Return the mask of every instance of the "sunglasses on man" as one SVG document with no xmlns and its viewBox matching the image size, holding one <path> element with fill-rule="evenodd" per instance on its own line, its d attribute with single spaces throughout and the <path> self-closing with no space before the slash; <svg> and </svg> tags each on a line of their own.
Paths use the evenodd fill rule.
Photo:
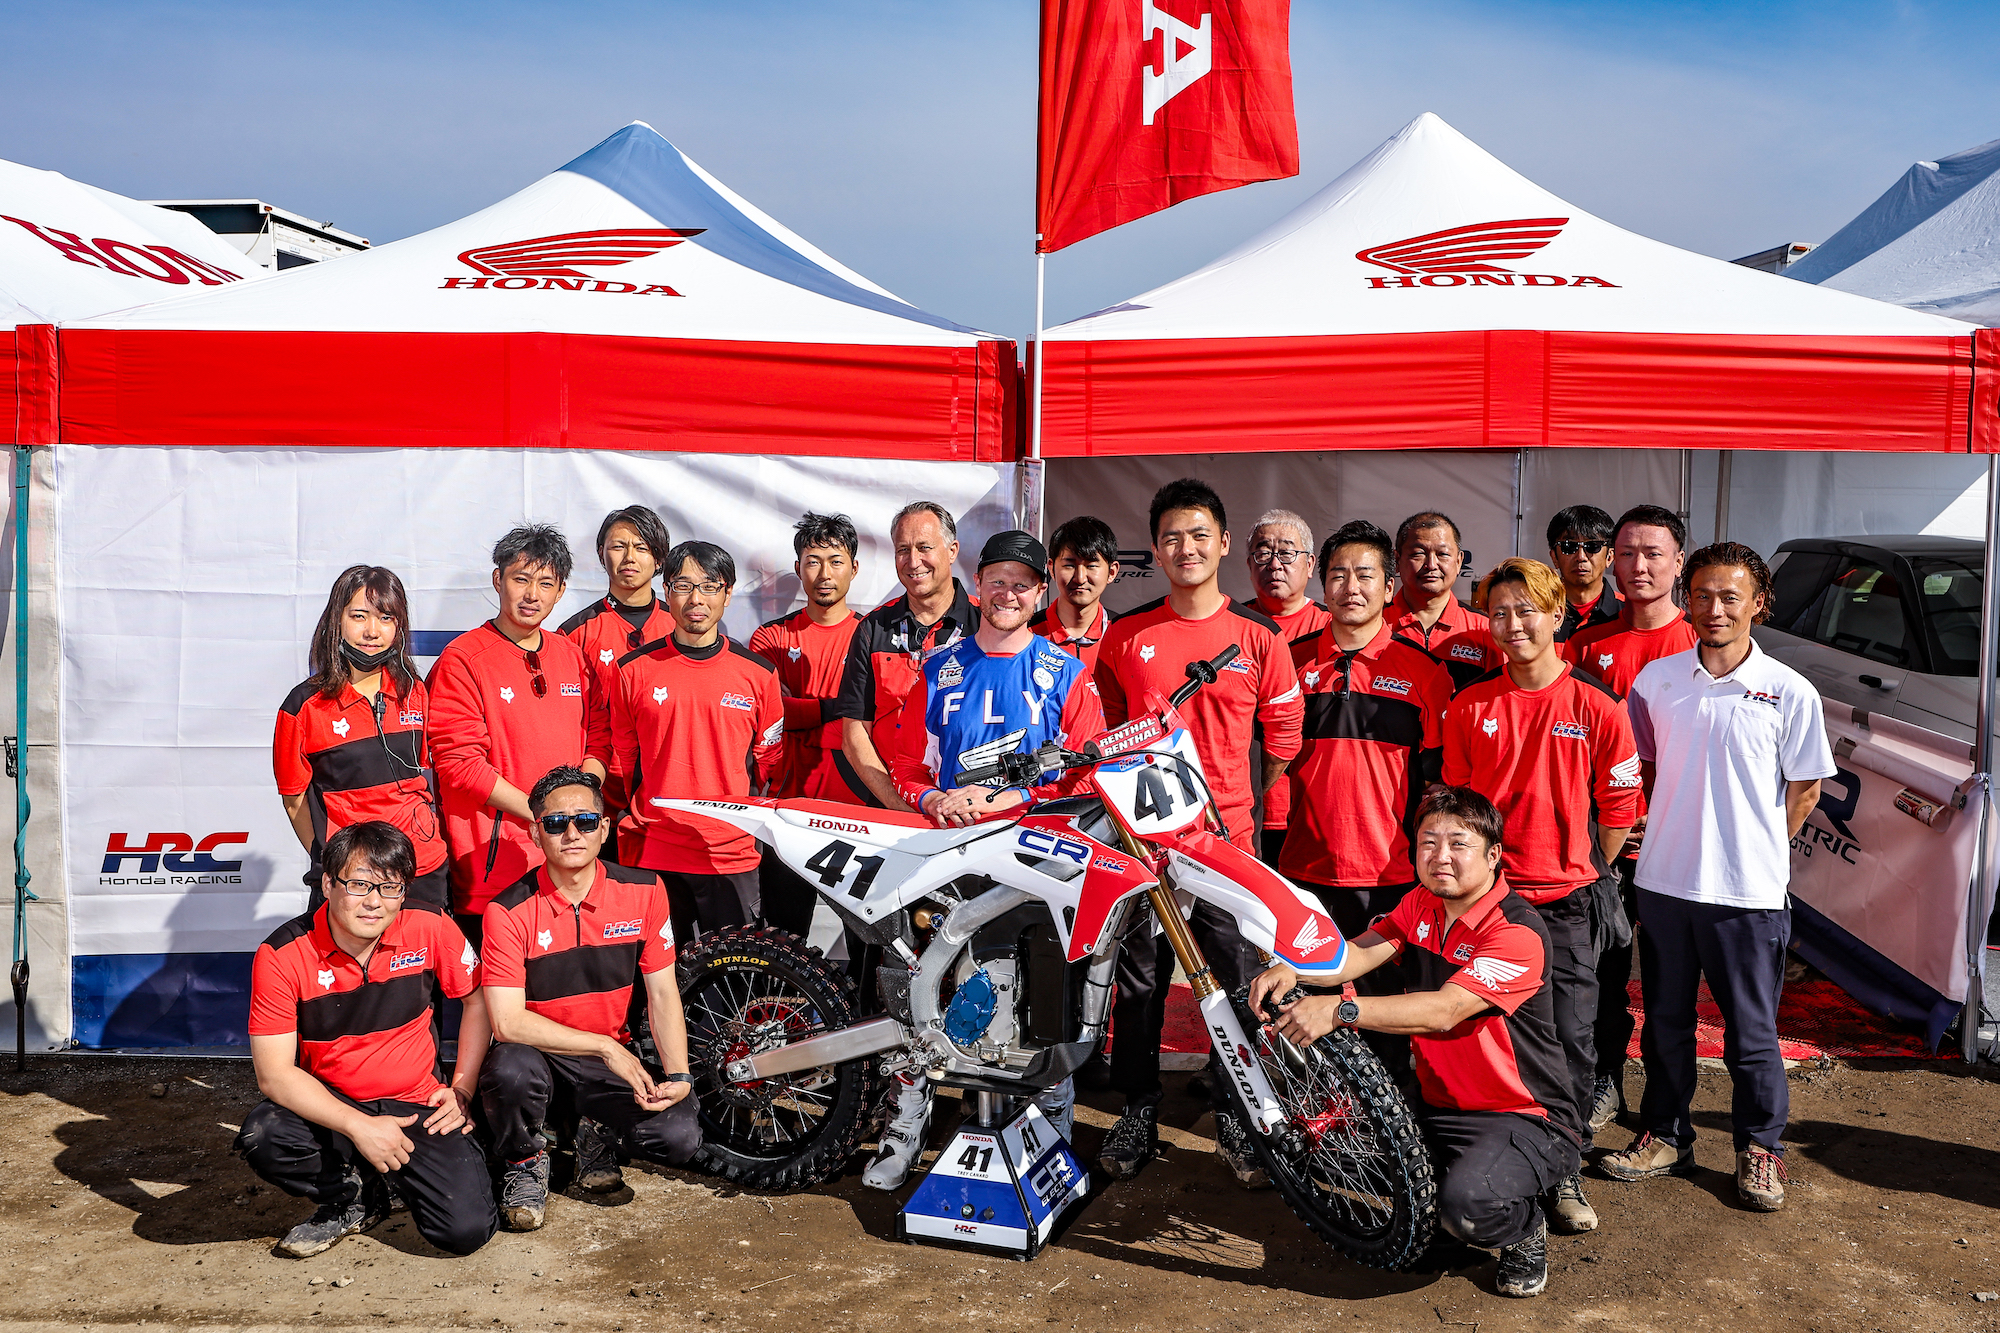
<svg viewBox="0 0 2000 1333">
<path fill-rule="evenodd" d="M 562 837 L 573 823 L 580 834 L 589 835 L 596 832 L 606 816 L 597 812 L 579 812 L 568 814 L 553 813 L 541 816 L 538 821 L 543 830 L 551 837 Z"/>
<path fill-rule="evenodd" d="M 1592 556 L 1596 556 L 1611 544 L 1606 540 L 1592 540 L 1582 541 L 1571 539 L 1556 542 L 1556 550 L 1563 555 L 1575 555 L 1580 552 Z"/>
</svg>

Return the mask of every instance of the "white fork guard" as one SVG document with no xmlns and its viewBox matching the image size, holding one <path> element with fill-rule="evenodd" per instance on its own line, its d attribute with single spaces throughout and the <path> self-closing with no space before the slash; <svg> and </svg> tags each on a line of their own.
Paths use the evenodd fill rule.
<svg viewBox="0 0 2000 1333">
<path fill-rule="evenodd" d="M 1200 1001 L 1199 1005 L 1209 1037 L 1227 1076 L 1231 1078 L 1251 1111 L 1253 1130 L 1264 1135 L 1272 1134 L 1284 1121 L 1286 1117 L 1244 1033 L 1228 995 L 1217 990 Z"/>
</svg>

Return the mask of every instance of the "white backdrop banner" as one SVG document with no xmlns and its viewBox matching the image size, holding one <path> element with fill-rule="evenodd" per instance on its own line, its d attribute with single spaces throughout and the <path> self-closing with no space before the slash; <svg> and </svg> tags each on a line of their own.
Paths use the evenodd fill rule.
<svg viewBox="0 0 2000 1333">
<path fill-rule="evenodd" d="M 305 859 L 274 791 L 269 754 L 275 709 L 307 671 L 307 646 L 333 578 L 354 562 L 396 569 L 408 589 L 416 647 L 428 653 L 494 614 L 488 551 L 504 530 L 529 518 L 561 526 L 577 555 L 577 569 L 551 626 L 603 593 L 604 579 L 590 546 L 604 513 L 635 502 L 656 506 L 676 541 L 699 537 L 730 549 L 740 570 L 726 632 L 744 641 L 758 624 L 801 604 L 791 548 L 791 526 L 805 510 L 848 513 L 864 537 L 854 604 L 867 609 L 897 592 L 887 529 L 892 514 L 911 499 L 936 499 L 958 516 L 966 572 L 986 535 L 1009 526 L 1015 480 L 1008 465 L 613 452 L 297 450 L 63 446 L 55 451 L 65 847 L 69 869 L 79 1039 L 90 1045 L 172 1044 L 158 1015 L 200 1003 L 198 979 L 165 980 L 139 958 L 249 953 L 274 927 L 303 909 Z M 116 1013 L 150 985 L 154 1040 L 139 1042 Z"/>
</svg>

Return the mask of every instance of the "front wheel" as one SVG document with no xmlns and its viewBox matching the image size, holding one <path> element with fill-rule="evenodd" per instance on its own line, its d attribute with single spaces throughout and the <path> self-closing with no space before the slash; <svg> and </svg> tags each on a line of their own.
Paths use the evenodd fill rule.
<svg viewBox="0 0 2000 1333">
<path fill-rule="evenodd" d="M 836 1177 L 860 1145 L 873 1097 L 872 1056 L 742 1084 L 726 1082 L 722 1071 L 730 1062 L 853 1024 L 852 979 L 795 936 L 774 928 L 733 927 L 704 935 L 679 956 L 680 984 L 703 1141 L 695 1165 L 748 1187 L 790 1192 L 807 1189 Z"/>
<path fill-rule="evenodd" d="M 1371 1267 L 1400 1271 L 1414 1263 L 1430 1244 L 1435 1222 L 1435 1190 L 1430 1159 L 1415 1119 L 1381 1063 L 1358 1034 L 1342 1027 L 1303 1049 L 1265 1028 L 1239 1000 L 1236 1014 L 1288 1119 L 1277 1134 L 1246 1133 L 1284 1202 L 1315 1234 L 1348 1257 Z M 1245 1127 L 1252 1123 L 1239 1091 L 1226 1080 Z"/>
</svg>

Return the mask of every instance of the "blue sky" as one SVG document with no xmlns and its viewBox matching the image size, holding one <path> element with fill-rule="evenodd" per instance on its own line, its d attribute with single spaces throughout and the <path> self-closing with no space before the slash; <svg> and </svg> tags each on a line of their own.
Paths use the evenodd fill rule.
<svg viewBox="0 0 2000 1333">
<path fill-rule="evenodd" d="M 0 93 L 0 155 L 140 197 L 259 197 L 384 242 L 442 224 L 520 188 L 634 118 L 649 121 L 724 181 L 848 264 L 935 313 L 1018 337 L 1031 331 L 1035 6 L 1023 0 L 712 0 L 703 4 L 348 3 L 336 6 L 136 3 L 42 4 L 0 3 L 0 46 L 12 57 Z M 1647 235 L 1726 259 L 1787 240 L 1823 240 L 1914 162 L 2000 137 L 2000 34 L 1990 3 L 1651 3 L 1443 0 L 1385 5 L 1295 0 L 1293 53 L 1303 165 L 1301 176 L 1198 200 L 1075 246 L 1050 260 L 1050 322 L 1113 303 L 1197 266 L 1286 211 L 1418 113 L 1432 110 L 1520 171 L 1583 208 Z"/>
</svg>

